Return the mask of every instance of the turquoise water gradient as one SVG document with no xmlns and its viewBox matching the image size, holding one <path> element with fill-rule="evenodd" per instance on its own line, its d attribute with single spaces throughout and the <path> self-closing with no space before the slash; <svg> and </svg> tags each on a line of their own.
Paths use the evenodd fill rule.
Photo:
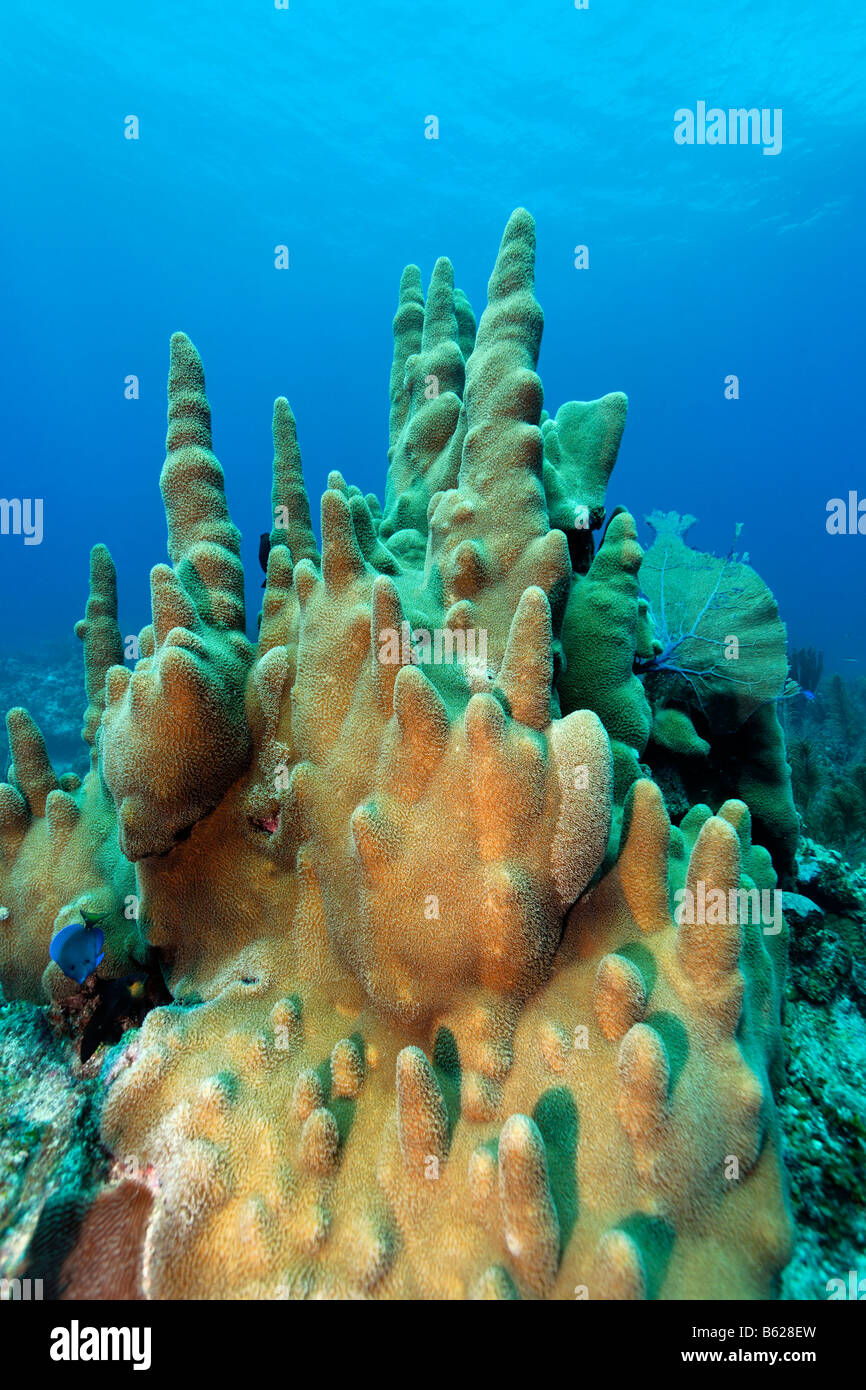
<svg viewBox="0 0 866 1390">
<path fill-rule="evenodd" d="M 258 596 L 257 535 L 269 525 L 270 412 L 274 395 L 287 394 L 297 416 L 309 488 L 316 502 L 330 467 L 381 495 L 384 478 L 391 323 L 401 267 L 414 259 L 428 278 L 435 256 L 447 253 L 478 314 L 501 231 L 512 206 L 527 205 L 538 221 L 538 294 L 547 319 L 540 367 L 548 406 L 625 389 L 631 414 L 609 499 L 642 514 L 655 506 L 696 513 L 695 543 L 727 550 L 737 521 L 745 522 L 742 543 L 778 596 L 794 642 L 825 646 L 829 667 L 866 674 L 866 537 L 828 537 L 824 523 L 828 498 L 866 489 L 862 412 L 864 289 L 864 12 L 861 5 L 724 4 L 554 3 L 329 3 L 293 0 L 287 12 L 262 3 L 5 3 L 0 45 L 2 172 L 0 247 L 5 306 L 0 327 L 0 496 L 44 497 L 46 539 L 37 548 L 0 536 L 1 651 L 63 632 L 83 612 L 89 544 L 104 539 L 119 564 L 122 631 L 137 631 L 149 618 L 147 572 L 166 552 L 157 480 L 163 455 L 167 337 L 182 327 L 201 349 L 233 518 L 244 532 L 253 614 Z M 783 152 L 771 159 L 754 147 L 680 147 L 673 142 L 674 111 L 697 104 L 783 109 Z M 123 400 L 126 374 L 140 376 L 141 400 Z M 573 269 L 575 244 L 590 246 L 590 270 Z M 274 246 L 289 245 L 291 269 L 273 269 Z M 740 376 L 740 400 L 723 399 L 726 374 Z M 140 140 L 122 138 L 126 115 L 140 117 Z M 424 139 L 424 117 L 439 116 L 440 140 Z"/>
</svg>

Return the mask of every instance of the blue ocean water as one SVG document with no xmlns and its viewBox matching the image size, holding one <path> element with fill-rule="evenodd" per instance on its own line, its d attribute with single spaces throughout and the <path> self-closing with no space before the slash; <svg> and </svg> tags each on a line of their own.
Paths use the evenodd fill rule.
<svg viewBox="0 0 866 1390">
<path fill-rule="evenodd" d="M 295 411 L 314 511 L 329 468 L 381 496 L 386 462 L 391 323 L 402 265 L 415 260 L 427 279 L 437 254 L 448 254 L 477 314 L 507 214 L 524 204 L 538 220 L 537 294 L 547 317 L 540 367 L 548 409 L 622 388 L 631 412 L 608 500 L 641 515 L 657 506 L 696 514 L 695 545 L 724 552 L 743 521 L 741 545 L 777 595 L 793 644 L 823 646 L 828 670 L 866 674 L 862 589 L 866 536 L 827 535 L 827 501 L 866 489 L 859 414 L 864 306 L 864 9 L 850 0 L 828 7 L 766 1 L 713 6 L 560 0 L 387 3 L 322 0 L 150 4 L 6 0 L 0 62 L 3 161 L 0 242 L 5 307 L 0 342 L 0 495 L 44 500 L 43 543 L 0 535 L 1 653 L 63 635 L 84 611 L 89 545 L 106 541 L 119 567 L 121 632 L 136 633 L 149 619 L 148 570 L 166 554 L 158 479 L 163 453 L 168 335 L 183 328 L 202 352 L 231 511 L 243 533 L 253 631 L 259 585 L 258 534 L 269 527 L 271 401 L 286 393 Z M 675 143 L 675 111 L 696 106 L 781 110 L 782 148 Z M 574 246 L 589 247 L 589 269 L 574 269 Z M 289 247 L 289 270 L 274 269 L 275 246 Z M 725 377 L 737 375 L 740 399 L 725 399 Z M 140 379 L 140 399 L 123 397 L 130 373 Z M 425 139 L 425 118 L 438 117 L 439 139 Z M 139 139 L 124 138 L 128 116 L 138 117 Z"/>
</svg>

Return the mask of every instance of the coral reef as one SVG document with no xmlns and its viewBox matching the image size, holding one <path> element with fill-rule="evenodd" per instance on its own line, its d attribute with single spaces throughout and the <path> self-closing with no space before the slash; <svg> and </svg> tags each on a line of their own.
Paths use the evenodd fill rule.
<svg viewBox="0 0 866 1390">
<path fill-rule="evenodd" d="M 85 750 L 81 738 L 81 659 L 80 646 L 71 633 L 64 641 L 37 640 L 25 651 L 0 656 L 0 710 L 11 708 L 20 700 L 22 692 L 26 691 L 28 710 L 45 737 L 48 753 L 54 765 L 69 769 L 82 778 L 90 765 L 89 750 Z M 0 726 L 0 774 L 5 774 L 10 765 L 11 757 L 5 726 Z"/>
<path fill-rule="evenodd" d="M 797 858 L 797 892 L 784 895 L 785 916 L 791 927 L 791 958 L 785 1015 L 787 1075 L 780 1102 L 786 1165 L 791 1177 L 791 1196 L 798 1227 L 797 1249 L 783 1277 L 782 1296 L 788 1298 L 827 1299 L 830 1280 L 847 1277 L 847 1270 L 858 1268 L 866 1239 L 866 1125 L 863 1120 L 862 1089 L 866 1058 L 866 878 L 843 862 L 837 852 L 805 839 Z"/>
<path fill-rule="evenodd" d="M 814 697 L 819 685 L 823 669 L 823 652 L 810 647 L 791 650 L 790 658 L 791 677 L 809 697 Z"/>
<path fill-rule="evenodd" d="M 648 693 L 647 664 L 661 652 L 641 585 L 643 554 L 629 513 L 605 514 L 604 492 L 625 420 L 625 398 L 617 394 L 545 415 L 536 367 L 543 319 L 533 294 L 534 225 L 521 209 L 507 223 L 478 326 L 446 260 L 437 261 L 425 299 L 416 267 L 404 271 L 394 329 L 389 465 L 384 505 L 332 472 L 321 503 L 321 553 L 313 533 L 293 416 L 284 398 L 274 406 L 273 518 L 258 642 L 248 640 L 238 534 L 229 519 L 199 357 L 184 334 L 171 339 L 167 456 L 161 479 L 172 562 L 151 572 L 152 613 L 133 672 L 120 664 L 114 569 L 105 547 L 94 549 L 83 639 L 92 768 L 83 781 L 56 775 L 37 727 L 20 708 L 8 716 L 13 772 L 0 791 L 0 977 L 13 997 L 52 1000 L 58 1028 L 79 1016 L 78 987 L 47 963 L 51 937 L 83 912 L 102 919 L 106 981 L 161 972 L 171 1002 L 155 1006 L 102 1060 L 100 1135 L 114 1166 L 83 1219 L 63 1231 L 62 1296 L 105 1287 L 98 1249 L 117 1251 L 118 1285 L 129 1297 L 758 1298 L 774 1295 L 792 1243 L 773 1091 L 782 1082 L 781 1013 L 787 930 L 741 905 L 772 893 L 791 847 L 789 780 L 773 703 L 779 623 L 770 597 L 756 617 L 748 584 L 729 585 L 725 622 L 768 668 L 733 722 L 712 714 L 727 698 L 706 667 L 705 737 L 686 703 Z M 643 757 L 654 728 L 656 745 L 689 764 L 741 748 L 735 788 L 718 775 L 671 815 Z M 721 912 L 674 922 L 674 894 L 723 904 Z M 42 1244 L 32 1239 L 15 1268 L 38 1278 Z"/>
<path fill-rule="evenodd" d="M 852 865 L 866 863 L 866 678 L 849 681 L 836 673 L 816 691 L 815 675 L 820 673 L 820 657 L 815 655 L 804 672 L 802 653 L 792 653 L 792 672 L 813 680 L 813 688 L 803 685 L 801 693 L 782 702 L 795 801 L 805 835 L 839 851 Z"/>
<path fill-rule="evenodd" d="M 99 1107 L 103 1096 L 94 1069 L 75 1067 L 72 1045 L 53 1031 L 43 1011 L 23 1002 L 4 1003 L 0 998 L 0 1106 L 4 1120 L 0 1133 L 0 1276 L 18 1277 L 24 1260 L 37 1267 L 44 1298 L 58 1297 L 67 1285 L 61 1274 L 63 1263 L 77 1239 L 82 1220 L 98 1196 L 108 1175 L 109 1161 L 99 1140 Z"/>
</svg>

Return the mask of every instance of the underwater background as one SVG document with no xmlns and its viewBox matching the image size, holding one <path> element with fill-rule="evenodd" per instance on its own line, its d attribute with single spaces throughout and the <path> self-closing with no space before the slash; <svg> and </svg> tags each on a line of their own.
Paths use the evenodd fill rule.
<svg viewBox="0 0 866 1390">
<path fill-rule="evenodd" d="M 136 6 L 7 0 L 0 57 L 2 136 L 0 415 L 2 497 L 43 500 L 42 543 L 0 534 L 0 703 L 30 707 L 57 762 L 83 773 L 82 656 L 71 630 L 84 611 L 90 545 L 103 540 L 117 563 L 121 634 L 136 633 L 150 620 L 149 568 L 165 557 L 165 520 L 157 482 L 163 451 L 168 337 L 184 330 L 202 353 L 231 516 L 242 533 L 250 635 L 255 636 L 259 535 L 270 527 L 271 402 L 284 393 L 294 409 L 309 495 L 318 497 L 335 467 L 363 489 L 380 492 L 387 454 L 387 386 L 400 270 L 414 260 L 426 285 L 437 255 L 452 257 L 457 282 L 480 312 L 497 239 L 513 207 L 528 207 L 537 222 L 536 294 L 546 316 L 540 363 L 547 409 L 624 390 L 630 409 L 607 506 L 628 505 L 648 546 L 645 512 L 675 510 L 698 517 L 690 544 L 726 556 L 735 540 L 776 596 L 801 690 L 778 703 L 806 845 L 789 908 L 804 928 L 794 946 L 786 1034 L 792 1083 L 781 1103 L 800 1244 L 785 1287 L 789 1297 L 813 1297 L 864 1248 L 866 956 L 866 621 L 862 607 L 866 534 L 829 534 L 830 499 L 866 496 L 859 400 L 863 369 L 866 14 L 850 0 L 829 8 L 743 0 L 723 7 L 535 0 L 417 3 L 152 3 Z M 778 153 L 756 145 L 677 144 L 674 112 L 698 105 L 782 112 Z"/>
<path fill-rule="evenodd" d="M 349 468 L 361 489 L 378 487 L 387 446 L 382 413 L 399 271 L 411 259 L 428 279 L 435 257 L 448 252 L 471 303 L 483 302 L 491 246 L 513 206 L 528 206 L 538 226 L 537 296 L 546 313 L 540 369 L 551 415 L 563 400 L 625 390 L 631 403 L 611 504 L 625 500 L 638 518 L 656 506 L 696 515 L 695 545 L 725 553 L 741 520 L 742 544 L 777 597 L 794 646 L 821 645 L 828 670 L 859 671 L 864 661 L 863 540 L 826 534 L 826 501 L 865 485 L 855 420 L 864 302 L 864 110 L 861 87 L 866 18 L 860 5 L 632 3 L 442 3 L 259 3 L 30 5 L 9 0 L 2 41 L 4 330 L 0 352 L 4 496 L 44 498 L 43 544 L 1 538 L 1 592 L 16 595 L 4 616 L 2 642 L 18 649 L 68 631 L 80 613 L 89 546 L 101 538 L 119 566 L 122 632 L 138 632 L 147 615 L 149 567 L 165 552 L 156 472 L 162 455 L 168 335 L 181 328 L 198 344 L 218 409 L 215 444 L 251 574 L 267 518 L 270 402 L 284 393 L 294 408 L 311 493 L 318 493 L 331 467 Z M 782 150 L 674 143 L 674 111 L 697 104 L 783 110 Z M 574 269 L 574 246 L 589 247 L 589 270 Z M 275 270 L 275 246 L 289 247 L 289 270 Z M 139 377 L 140 399 L 124 399 L 127 375 Z M 139 139 L 123 138 L 126 116 L 139 117 Z M 724 398 L 727 375 L 739 377 L 739 400 Z M 439 139 L 424 138 L 428 114 L 439 117 Z"/>
</svg>

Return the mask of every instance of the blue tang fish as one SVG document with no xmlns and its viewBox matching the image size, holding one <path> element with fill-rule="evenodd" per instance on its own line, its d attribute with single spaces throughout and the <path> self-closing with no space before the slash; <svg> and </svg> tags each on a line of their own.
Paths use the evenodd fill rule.
<svg viewBox="0 0 866 1390">
<path fill-rule="evenodd" d="M 51 959 L 56 962 L 65 975 L 82 985 L 104 959 L 104 931 L 95 924 L 104 919 L 82 911 L 83 923 L 74 922 L 61 929 L 50 943 L 49 952 Z"/>
</svg>

